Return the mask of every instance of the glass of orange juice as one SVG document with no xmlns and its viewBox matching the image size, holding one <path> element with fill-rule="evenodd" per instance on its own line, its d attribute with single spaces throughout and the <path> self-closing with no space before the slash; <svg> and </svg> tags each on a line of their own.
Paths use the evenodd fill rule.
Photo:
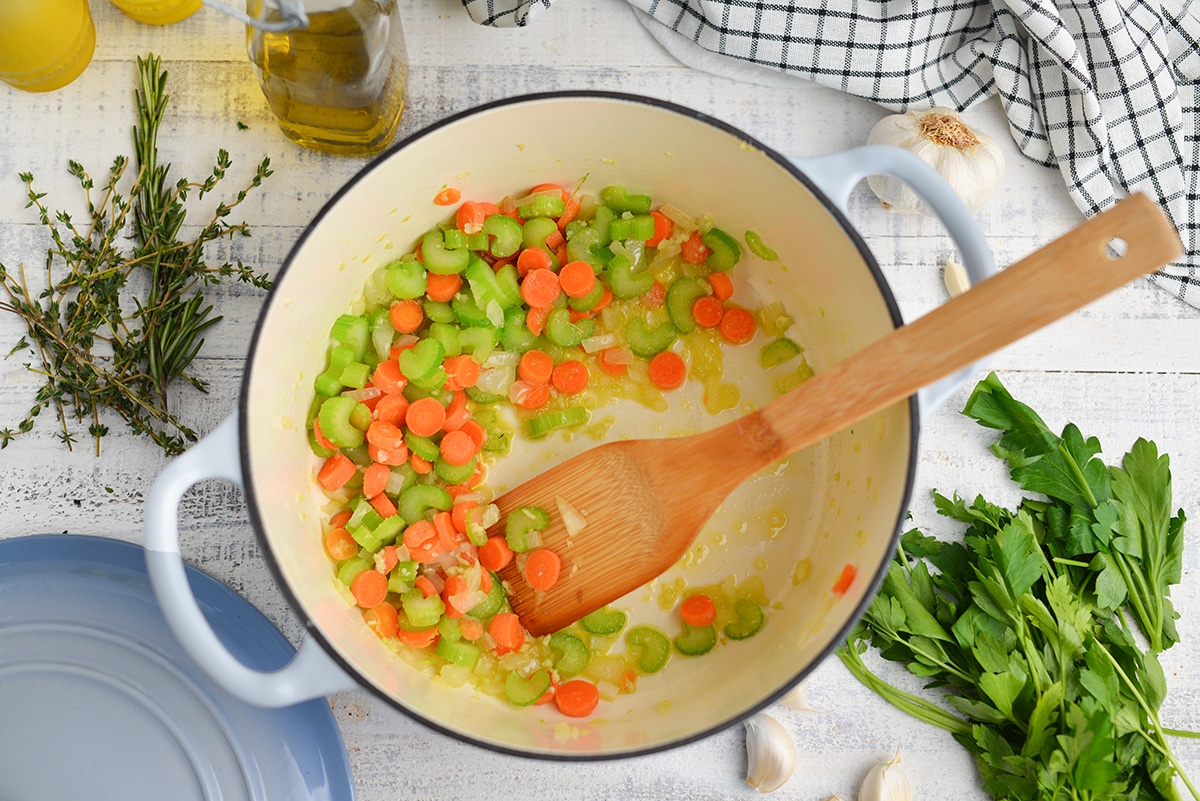
<svg viewBox="0 0 1200 801">
<path fill-rule="evenodd" d="M 95 48 L 95 32 L 87 0 L 0 0 L 0 80 L 26 91 L 49 91 L 63 87 L 79 76 L 90 63 Z"/>
<path fill-rule="evenodd" d="M 112 2 L 128 16 L 143 23 L 164 25 L 180 21 L 192 15 L 202 6 L 201 0 L 112 0 Z"/>
</svg>

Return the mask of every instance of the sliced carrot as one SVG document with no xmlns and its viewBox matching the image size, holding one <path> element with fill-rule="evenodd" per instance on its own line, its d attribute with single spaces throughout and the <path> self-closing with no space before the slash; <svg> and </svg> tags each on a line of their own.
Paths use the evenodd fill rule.
<svg viewBox="0 0 1200 801">
<path fill-rule="evenodd" d="M 528 554 L 524 570 L 525 579 L 531 588 L 542 591 L 549 589 L 558 581 L 561 569 L 561 560 L 557 553 L 547 548 L 538 548 Z"/>
<path fill-rule="evenodd" d="M 409 402 L 402 394 L 385 394 L 380 399 L 373 412 L 373 418 L 377 421 L 388 423 L 394 426 L 398 427 L 403 425 Z"/>
<path fill-rule="evenodd" d="M 530 410 L 541 408 L 548 402 L 550 393 L 550 384 L 538 384 L 540 385 L 527 386 L 527 390 L 516 404 L 518 406 L 525 409 Z M 517 382 L 513 382 L 515 387 Z"/>
<path fill-rule="evenodd" d="M 436 398 L 428 397 L 411 402 L 406 414 L 406 425 L 413 434 L 424 437 L 429 437 L 441 431 L 446 418 L 446 410 Z"/>
<path fill-rule="evenodd" d="M 484 633 L 484 628 L 481 622 L 474 618 L 465 615 L 459 622 L 462 638 L 468 641 L 474 641 L 479 639 Z"/>
<path fill-rule="evenodd" d="M 856 577 L 857 571 L 853 564 L 846 564 L 832 588 L 833 594 L 837 596 L 844 595 L 851 585 Z"/>
<path fill-rule="evenodd" d="M 384 393 L 391 395 L 400 395 L 407 386 L 407 380 L 402 373 L 395 358 L 381 362 L 375 369 L 371 378 L 373 385 Z"/>
<path fill-rule="evenodd" d="M 693 264 L 703 264 L 708 257 L 711 251 L 703 242 L 699 231 L 693 231 L 691 235 L 681 244 L 681 255 L 684 261 Z"/>
<path fill-rule="evenodd" d="M 720 324 L 725 312 L 722 301 L 714 295 L 710 296 L 706 295 L 695 300 L 692 305 L 691 310 L 692 317 L 698 326 L 706 328 L 715 328 Z"/>
<path fill-rule="evenodd" d="M 535 270 L 540 269 L 551 270 L 553 263 L 550 252 L 541 247 L 534 246 L 525 248 L 517 255 L 516 264 L 519 275 L 523 277 Z"/>
<path fill-rule="evenodd" d="M 402 445 L 399 448 L 391 450 L 380 448 L 372 444 L 368 444 L 368 456 L 374 462 L 389 466 L 399 466 L 405 464 L 409 458 L 409 454 L 406 446 Z"/>
<path fill-rule="evenodd" d="M 490 203 L 469 200 L 464 202 L 456 212 L 456 227 L 467 234 L 476 234 L 480 232 L 487 217 L 493 214 L 499 213 L 499 207 Z"/>
<path fill-rule="evenodd" d="M 684 600 L 680 607 L 680 615 L 684 623 L 694 627 L 701 627 L 711 625 L 716 619 L 716 606 L 711 596 L 702 593 L 691 596 Z"/>
<path fill-rule="evenodd" d="M 551 380 L 554 368 L 553 359 L 548 353 L 539 349 L 530 349 L 521 356 L 518 365 L 518 378 L 530 385 L 539 385 L 546 384 Z"/>
<path fill-rule="evenodd" d="M 334 451 L 338 450 L 337 446 L 326 438 L 323 434 L 320 427 L 318 418 L 314 418 L 312 422 L 314 438 L 318 444 L 325 449 Z"/>
<path fill-rule="evenodd" d="M 451 509 L 452 522 L 456 531 L 464 535 L 467 530 L 467 516 L 471 509 L 478 508 L 479 504 L 477 501 L 469 500 L 455 502 Z"/>
<path fill-rule="evenodd" d="M 436 587 L 428 577 L 421 575 L 414 580 L 414 588 L 419 589 L 422 593 L 423 597 L 427 598 L 438 594 Z"/>
<path fill-rule="evenodd" d="M 453 187 L 449 187 L 442 190 L 435 195 L 434 204 L 441 206 L 448 206 L 457 203 L 461 200 L 461 191 Z"/>
<path fill-rule="evenodd" d="M 729 300 L 733 294 L 733 286 L 732 281 L 727 273 L 721 272 L 713 272 L 705 277 L 712 288 L 714 296 L 722 301 Z"/>
<path fill-rule="evenodd" d="M 512 651 L 519 650 L 525 640 L 525 632 L 516 614 L 509 612 L 503 612 L 494 616 L 489 624 L 488 632 L 500 647 Z"/>
<path fill-rule="evenodd" d="M 443 367 L 448 377 L 445 388 L 455 392 L 475 386 L 482 372 L 479 364 L 468 353 L 450 357 L 444 360 Z"/>
<path fill-rule="evenodd" d="M 477 451 L 483 447 L 487 439 L 487 431 L 481 424 L 472 419 L 468 419 L 459 429 L 470 437 L 475 445 Z"/>
<path fill-rule="evenodd" d="M 527 272 L 520 285 L 521 296 L 530 307 L 548 307 L 559 297 L 561 290 L 558 275 L 548 268 L 538 267 Z"/>
<path fill-rule="evenodd" d="M 582 679 L 573 679 L 560 685 L 557 689 L 555 700 L 556 706 L 561 713 L 570 717 L 585 717 L 593 712 L 599 702 L 599 692 L 596 685 Z"/>
<path fill-rule="evenodd" d="M 441 456 L 444 461 L 450 465 L 459 466 L 467 464 L 476 454 L 476 447 L 474 442 L 468 434 L 460 430 L 446 432 L 439 445 Z"/>
<path fill-rule="evenodd" d="M 486 570 L 493 571 L 500 570 L 509 564 L 514 558 L 514 554 L 503 535 L 491 536 L 479 549 L 479 562 Z"/>
<path fill-rule="evenodd" d="M 654 233 L 652 237 L 644 243 L 649 247 L 656 247 L 673 232 L 674 222 L 659 210 L 653 210 L 650 213 L 654 220 Z"/>
<path fill-rule="evenodd" d="M 388 590 L 388 582 L 385 575 L 376 570 L 369 569 L 361 572 L 352 580 L 350 588 L 352 595 L 359 606 L 365 609 L 371 608 L 383 603 L 386 598 Z"/>
<path fill-rule="evenodd" d="M 344 486 L 355 473 L 357 469 L 356 465 L 342 453 L 337 452 L 327 459 L 318 473 L 318 481 L 327 491 L 334 492 Z"/>
<path fill-rule="evenodd" d="M 598 302 L 590 311 L 593 316 L 609 306 L 611 306 L 614 299 L 614 295 L 609 287 L 605 286 L 601 299 Z"/>
<path fill-rule="evenodd" d="M 395 638 L 398 630 L 398 610 L 389 603 L 384 602 L 363 612 L 364 622 L 381 638 Z"/>
<path fill-rule="evenodd" d="M 593 268 L 588 263 L 581 261 L 570 261 L 563 265 L 558 273 L 561 286 L 564 293 L 570 298 L 582 298 L 592 292 L 596 282 L 596 277 Z"/>
<path fill-rule="evenodd" d="M 438 546 L 441 551 L 448 551 L 455 549 L 458 545 L 460 536 L 454 526 L 450 512 L 442 511 L 434 516 L 433 523 L 438 536 Z"/>
<path fill-rule="evenodd" d="M 731 344 L 745 344 L 753 339 L 756 326 L 753 316 L 747 310 L 737 307 L 727 309 L 718 327 L 722 337 Z"/>
<path fill-rule="evenodd" d="M 433 561 L 439 553 L 438 547 L 439 541 L 437 529 L 431 521 L 425 520 L 418 520 L 407 527 L 403 534 L 403 543 L 408 549 L 414 560 L 423 563 L 428 563 Z"/>
<path fill-rule="evenodd" d="M 396 301 L 389 309 L 389 318 L 396 331 L 400 333 L 412 333 L 418 330 L 424 319 L 424 311 L 420 303 L 411 299 Z"/>
<path fill-rule="evenodd" d="M 625 375 L 628 369 L 628 363 L 616 363 L 611 360 L 619 346 L 614 346 L 600 351 L 597 356 L 599 365 L 604 372 L 608 375 L 616 377 L 620 377 Z"/>
<path fill-rule="evenodd" d="M 428 273 L 426 281 L 426 295 L 430 300 L 438 302 L 450 302 L 462 287 L 463 281 L 462 276 L 456 273 L 448 274 L 442 274 Z"/>
<path fill-rule="evenodd" d="M 552 310 L 550 307 L 531 307 L 526 314 L 526 325 L 529 331 L 536 336 L 540 336 L 544 330 L 546 322 Z"/>
<path fill-rule="evenodd" d="M 561 230 L 554 230 L 546 237 L 545 242 L 546 247 L 555 251 L 564 244 L 565 240 L 564 236 Z"/>
<path fill-rule="evenodd" d="M 565 228 L 568 223 L 575 219 L 579 212 L 581 207 L 581 202 L 576 198 L 572 196 L 564 198 L 565 204 L 563 214 L 558 218 L 557 223 L 560 230 Z"/>
<path fill-rule="evenodd" d="M 409 462 L 414 471 L 421 475 L 426 475 L 432 472 L 433 468 L 433 464 L 412 452 L 409 457 Z"/>
<path fill-rule="evenodd" d="M 443 430 L 452 431 L 461 429 L 470 419 L 470 411 L 468 407 L 466 392 L 456 391 L 446 410 L 446 419 L 443 424 Z"/>
<path fill-rule="evenodd" d="M 372 422 L 366 431 L 366 440 L 372 445 L 385 450 L 396 450 L 404 446 L 404 434 L 398 427 L 390 423 L 376 420 Z"/>
<path fill-rule="evenodd" d="M 569 196 L 564 187 L 559 184 L 548 182 L 544 182 L 536 185 L 530 189 L 529 195 L 544 193 L 548 193 L 552 190 L 558 190 L 564 200 Z"/>
<path fill-rule="evenodd" d="M 408 630 L 399 626 L 396 635 L 400 642 L 407 646 L 418 648 L 423 648 L 431 646 L 437 641 L 439 634 L 437 627 L 435 626 L 428 629 Z"/>
<path fill-rule="evenodd" d="M 663 351 L 652 358 L 648 365 L 650 381 L 663 390 L 669 390 L 677 388 L 683 384 L 686 377 L 686 366 L 682 358 L 672 351 Z"/>
<path fill-rule="evenodd" d="M 344 527 L 347 522 L 351 519 L 353 513 L 349 510 L 344 510 L 337 513 L 330 518 L 329 525 L 334 528 L 339 528 Z"/>
<path fill-rule="evenodd" d="M 381 572 L 387 575 L 399 563 L 399 557 L 398 548 L 394 545 L 386 545 L 378 552 L 382 557 L 382 561 Z"/>
<path fill-rule="evenodd" d="M 326 550 L 333 559 L 340 561 L 353 557 L 358 553 L 359 547 L 357 543 L 345 528 L 338 527 L 331 530 L 327 533 L 324 542 Z"/>
<path fill-rule="evenodd" d="M 490 592 L 493 585 L 493 579 L 490 571 L 483 569 L 480 574 L 480 590 L 485 594 Z"/>
<path fill-rule="evenodd" d="M 362 490 L 364 497 L 370 499 L 383 492 L 392 473 L 386 464 L 374 463 L 365 470 Z"/>
<path fill-rule="evenodd" d="M 398 511 L 394 503 L 386 494 L 380 493 L 369 500 L 372 508 L 385 519 L 396 515 Z"/>
<path fill-rule="evenodd" d="M 619 680 L 618 685 L 621 691 L 627 694 L 636 692 L 637 679 L 638 675 L 636 671 L 631 668 L 627 668 L 622 674 Z"/>
<path fill-rule="evenodd" d="M 551 376 L 551 383 L 558 392 L 565 394 L 575 394 L 583 391 L 587 387 L 589 380 L 589 374 L 585 365 L 577 360 L 569 360 L 563 362 L 555 367 Z"/>
<path fill-rule="evenodd" d="M 460 575 L 450 575 L 446 580 L 441 596 L 445 605 L 445 616 L 454 619 L 461 618 L 467 610 L 463 607 L 468 588 L 465 579 Z"/>
<path fill-rule="evenodd" d="M 534 705 L 542 705 L 547 704 L 553 701 L 556 693 L 557 687 L 559 682 L 551 675 L 551 686 L 546 691 L 538 700 L 534 702 Z"/>
<path fill-rule="evenodd" d="M 661 308 L 665 302 L 666 292 L 666 287 L 662 282 L 655 280 L 651 289 L 641 296 L 641 301 L 647 308 L 654 309 Z"/>
</svg>

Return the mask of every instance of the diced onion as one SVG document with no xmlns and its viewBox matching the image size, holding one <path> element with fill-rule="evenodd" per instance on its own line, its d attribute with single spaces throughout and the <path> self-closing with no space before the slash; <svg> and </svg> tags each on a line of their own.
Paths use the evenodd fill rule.
<svg viewBox="0 0 1200 801">
<path fill-rule="evenodd" d="M 489 300 L 486 306 L 485 313 L 491 323 L 498 328 L 503 327 L 504 323 L 504 311 L 496 300 Z"/>
<path fill-rule="evenodd" d="M 426 571 L 422 573 L 434 586 L 436 592 L 440 594 L 445 585 L 444 578 L 436 571 Z"/>
<path fill-rule="evenodd" d="M 520 406 L 525 397 L 535 388 L 520 379 L 512 382 L 508 390 L 508 399 L 515 405 Z"/>
<path fill-rule="evenodd" d="M 607 349 L 604 359 L 609 365 L 626 365 L 631 364 L 634 360 L 634 356 L 632 351 L 628 346 L 622 345 L 617 345 Z"/>
<path fill-rule="evenodd" d="M 483 370 L 476 384 L 477 389 L 482 392 L 495 395 L 504 395 L 508 393 L 516 375 L 516 366 L 510 365 Z"/>
<path fill-rule="evenodd" d="M 660 207 L 659 211 L 670 219 L 677 225 L 689 232 L 697 228 L 697 223 L 694 218 L 669 204 L 664 204 Z"/>
<path fill-rule="evenodd" d="M 351 390 L 341 394 L 345 397 L 350 398 L 360 403 L 376 398 L 382 394 L 381 390 L 375 387 L 365 387 L 367 388 Z"/>
<path fill-rule="evenodd" d="M 521 354 L 514 351 L 497 349 L 492 352 L 484 363 L 484 368 L 492 368 L 510 366 L 515 366 L 520 362 Z"/>
<path fill-rule="evenodd" d="M 525 545 L 530 549 L 539 547 L 543 544 L 542 531 L 532 530 L 525 533 Z"/>
<path fill-rule="evenodd" d="M 573 536 L 583 529 L 587 524 L 586 518 L 583 514 L 567 501 L 561 497 L 556 496 L 555 500 L 561 517 L 569 537 Z"/>
<path fill-rule="evenodd" d="M 540 197 L 547 197 L 562 198 L 562 189 L 554 188 L 531 193 L 531 194 L 516 200 L 514 205 L 519 206 L 527 205 Z"/>
<path fill-rule="evenodd" d="M 385 493 L 391 495 L 398 495 L 405 487 L 406 478 L 404 474 L 395 471 L 391 471 L 384 489 Z"/>
<path fill-rule="evenodd" d="M 393 348 L 398 348 L 405 349 L 416 345 L 420 340 L 416 335 L 410 334 L 406 334 L 397 338 L 393 344 Z"/>
<path fill-rule="evenodd" d="M 593 353 L 616 345 L 617 339 L 615 334 L 609 333 L 597 335 L 584 339 L 580 344 L 583 350 L 588 353 Z"/>
</svg>

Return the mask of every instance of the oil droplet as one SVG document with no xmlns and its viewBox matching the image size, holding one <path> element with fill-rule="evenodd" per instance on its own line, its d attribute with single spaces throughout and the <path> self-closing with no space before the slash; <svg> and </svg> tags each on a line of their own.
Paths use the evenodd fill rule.
<svg viewBox="0 0 1200 801">
<path fill-rule="evenodd" d="M 853 538 L 855 545 L 862 548 L 867 542 L 867 534 L 864 529 L 859 529 L 854 532 Z"/>
<path fill-rule="evenodd" d="M 857 441 L 852 445 L 852 450 L 859 453 L 862 449 L 862 441 Z"/>
<path fill-rule="evenodd" d="M 663 713 L 668 712 L 671 708 L 671 702 L 668 700 L 662 700 L 655 708 L 656 712 Z"/>
<path fill-rule="evenodd" d="M 803 558 L 797 561 L 792 578 L 792 582 L 794 586 L 798 586 L 807 580 L 811 573 L 811 560 L 807 558 Z"/>
<path fill-rule="evenodd" d="M 687 586 L 686 581 L 680 577 L 669 582 L 665 583 L 659 593 L 658 604 L 661 608 L 668 611 L 674 608 Z"/>
<path fill-rule="evenodd" d="M 698 566 L 704 562 L 710 553 L 710 549 L 707 545 L 699 544 L 692 548 L 688 555 L 692 557 L 691 562 L 692 566 Z"/>
<path fill-rule="evenodd" d="M 754 565 L 755 569 L 760 572 L 764 572 L 768 569 L 769 563 L 765 556 L 760 556 L 755 560 Z"/>
</svg>

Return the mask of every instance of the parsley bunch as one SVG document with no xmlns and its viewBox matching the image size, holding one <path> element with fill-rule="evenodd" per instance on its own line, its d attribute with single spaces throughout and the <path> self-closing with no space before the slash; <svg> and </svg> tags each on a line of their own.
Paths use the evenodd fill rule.
<svg viewBox="0 0 1200 801">
<path fill-rule="evenodd" d="M 1169 459 L 1153 443 L 1139 438 L 1117 468 L 1098 460 L 1100 444 L 1069 423 L 1060 436 L 1053 434 L 1033 410 L 1013 398 L 993 373 L 977 385 L 963 412 L 984 426 L 1003 432 L 991 450 L 1009 463 L 1012 478 L 1029 494 L 1014 512 L 985 501 L 934 495 L 939 513 L 968 525 L 962 542 L 941 542 L 914 529 L 906 533 L 881 590 L 838 655 L 858 679 L 902 710 L 947 730 L 976 757 L 986 792 L 996 799 L 1178 799 L 1174 779 L 1177 775 L 1196 799 L 1200 797 L 1171 752 L 1166 736 L 1198 736 L 1164 728 L 1158 714 L 1168 688 L 1157 654 L 1179 640 L 1169 588 L 1181 580 L 1184 514 L 1173 515 Z M 940 690 L 944 705 L 891 686 L 869 670 L 861 657 L 869 645 Z"/>
</svg>

